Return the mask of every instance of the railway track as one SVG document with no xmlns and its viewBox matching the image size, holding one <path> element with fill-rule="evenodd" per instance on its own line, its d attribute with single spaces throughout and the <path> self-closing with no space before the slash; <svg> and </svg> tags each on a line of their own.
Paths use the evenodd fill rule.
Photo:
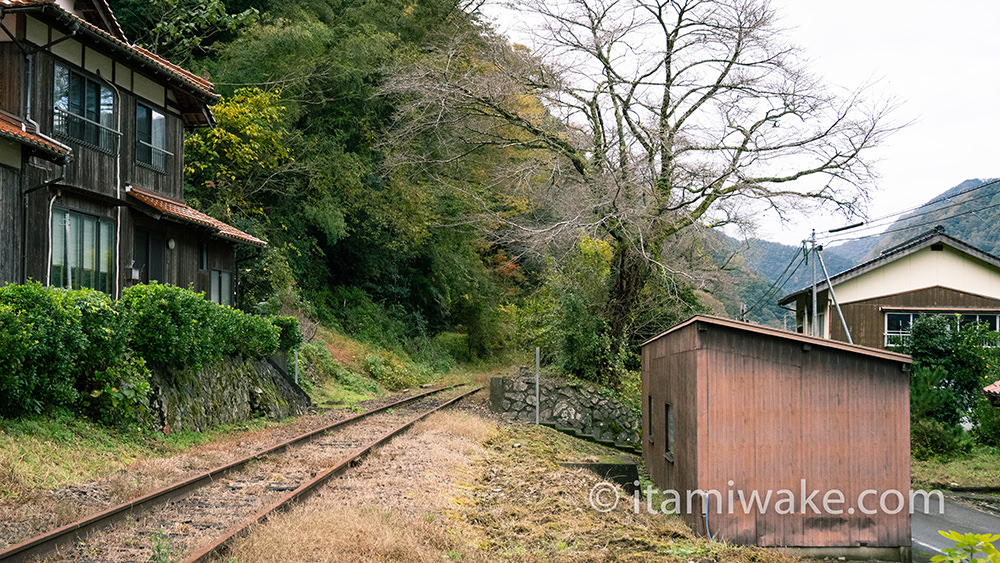
<svg viewBox="0 0 1000 563">
<path fill-rule="evenodd" d="M 269 515 L 307 497 L 325 481 L 360 461 L 365 454 L 404 431 L 417 421 L 482 389 L 461 392 L 441 387 L 351 417 L 306 433 L 244 458 L 198 475 L 0 551 L 0 563 L 31 561 L 93 561 L 112 562 L 157 560 L 169 546 L 171 562 L 182 558 L 187 562 L 203 561 L 226 547 L 229 541 Z"/>
</svg>

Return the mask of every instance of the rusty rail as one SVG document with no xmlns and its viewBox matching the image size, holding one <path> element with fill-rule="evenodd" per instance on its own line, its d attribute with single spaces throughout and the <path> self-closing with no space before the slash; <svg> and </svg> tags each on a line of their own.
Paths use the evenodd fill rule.
<svg viewBox="0 0 1000 563">
<path fill-rule="evenodd" d="M 306 441 L 335 428 L 346 426 L 367 417 L 460 385 L 438 388 L 402 399 L 381 407 L 360 413 L 345 419 L 306 433 L 228 464 L 223 465 L 117 506 L 19 543 L 0 552 L 0 563 L 18 563 L 44 556 L 63 546 L 71 544 L 92 531 L 104 528 L 131 515 L 184 496 L 193 491 L 242 468 L 249 463 L 264 456 L 276 453 L 296 444 Z M 459 398 L 467 396 L 478 390 L 463 394 Z M 454 399 L 444 405 L 454 403 Z M 414 419 L 407 427 L 419 419 Z"/>
<path fill-rule="evenodd" d="M 255 524 L 265 521 L 273 513 L 287 508 L 294 502 L 306 499 L 324 482 L 349 467 L 351 463 L 367 454 L 373 449 L 387 442 L 397 435 L 403 432 L 422 419 L 457 402 L 462 399 L 483 389 L 479 387 L 458 396 L 417 416 L 400 426 L 386 433 L 368 445 L 359 449 L 336 465 L 321 472 L 314 478 L 234 527 L 227 530 L 221 538 L 184 559 L 182 563 L 200 563 L 206 561 L 214 554 L 219 553 L 226 548 L 234 538 L 244 534 Z"/>
</svg>

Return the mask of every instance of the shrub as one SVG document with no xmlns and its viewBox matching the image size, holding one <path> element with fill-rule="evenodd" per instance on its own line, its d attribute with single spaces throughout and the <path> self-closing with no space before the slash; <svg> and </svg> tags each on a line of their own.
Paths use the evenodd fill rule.
<svg viewBox="0 0 1000 563">
<path fill-rule="evenodd" d="M 1000 407 L 995 406 L 984 396 L 980 397 L 973 414 L 977 423 L 973 431 L 974 435 L 979 443 L 988 446 L 1000 447 Z"/>
<path fill-rule="evenodd" d="M 148 418 L 149 371 L 145 363 L 199 366 L 228 353 L 256 357 L 273 353 L 278 345 L 280 330 L 270 320 L 206 301 L 201 294 L 168 285 L 151 284 L 129 287 L 120 302 L 114 302 L 109 296 L 91 289 L 69 291 L 44 287 L 35 282 L 22 285 L 6 285 L 0 289 L 0 416 L 15 416 L 52 407 L 67 407 L 107 423 L 142 422 Z M 283 320 L 288 343 L 301 338 L 296 323 Z"/>
<path fill-rule="evenodd" d="M 212 355 L 212 359 L 227 355 L 236 354 L 249 358 L 266 356 L 274 353 L 278 346 L 279 338 L 279 329 L 266 318 L 254 315 L 246 314 L 237 310 L 223 307 L 212 304 L 216 307 L 210 311 L 210 317 L 214 327 L 218 341 L 217 346 L 217 353 Z"/>
<path fill-rule="evenodd" d="M 969 453 L 972 448 L 972 441 L 966 432 L 960 427 L 956 425 L 951 425 L 929 418 L 912 419 L 911 426 L 911 452 L 914 458 L 921 460 L 925 460 L 935 457 L 946 459 Z"/>
<path fill-rule="evenodd" d="M 68 407 L 106 422 L 142 421 L 148 409 L 149 373 L 141 359 L 131 359 L 126 346 L 131 324 L 129 315 L 122 312 L 108 295 L 89 289 L 70 291 L 45 287 L 34 282 L 23 285 L 8 285 L 0 289 L 0 407 L 0 414 L 9 416 L 56 407 Z"/>
<path fill-rule="evenodd" d="M 134 325 L 130 337 L 130 347 L 148 362 L 159 364 L 187 365 L 200 366 L 213 356 L 222 339 L 218 338 L 208 312 L 209 303 L 199 294 L 176 287 L 153 282 L 146 285 L 136 285 L 128 288 L 124 291 L 121 303 L 133 316 Z"/>
<path fill-rule="evenodd" d="M 240 354 L 247 357 L 257 357 L 273 353 L 278 344 L 278 328 L 266 319 L 207 301 L 202 294 L 185 289 L 153 282 L 147 285 L 137 285 L 126 289 L 121 302 L 132 314 L 134 323 L 130 339 L 130 346 L 148 362 L 169 365 L 200 367 L 206 363 L 228 354 Z"/>
<path fill-rule="evenodd" d="M 398 390 L 418 385 L 428 379 L 427 374 L 414 367 L 408 367 L 401 362 L 391 354 L 368 354 L 362 362 L 364 368 L 371 377 L 390 390 Z"/>
<path fill-rule="evenodd" d="M 146 425 L 150 423 L 149 396 L 151 391 L 150 380 L 151 374 L 142 357 L 124 356 L 106 369 L 95 373 L 95 380 L 103 382 L 103 386 L 81 395 L 81 405 L 87 408 L 94 418 L 106 424 L 133 424 Z"/>
<path fill-rule="evenodd" d="M 79 396 L 74 385 L 75 363 L 86 347 L 87 341 L 81 325 L 81 312 L 67 304 L 69 293 L 43 288 L 37 281 L 23 285 L 7 285 L 0 289 L 0 414 L 10 416 L 29 411 L 39 412 L 47 405 L 72 405 Z"/>
<path fill-rule="evenodd" d="M 300 329 L 298 319 L 293 316 L 278 316 L 271 319 L 272 323 L 277 326 L 280 332 L 278 339 L 278 349 L 285 351 L 293 350 L 303 342 L 303 335 Z"/>
</svg>

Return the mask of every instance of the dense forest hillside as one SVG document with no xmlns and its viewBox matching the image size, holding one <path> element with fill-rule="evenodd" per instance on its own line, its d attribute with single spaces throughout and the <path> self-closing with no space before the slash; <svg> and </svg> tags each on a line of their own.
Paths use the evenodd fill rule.
<svg viewBox="0 0 1000 563">
<path fill-rule="evenodd" d="M 784 271 L 797 251 L 757 241 L 742 245 L 726 239 L 717 228 L 749 221 L 742 202 L 764 202 L 777 208 L 808 199 L 849 206 L 870 181 L 867 153 L 893 130 L 886 117 L 892 109 L 859 95 L 843 101 L 830 96 L 783 47 L 768 6 L 735 5 L 721 11 L 709 3 L 676 12 L 676 30 L 661 29 L 670 40 L 649 42 L 647 22 L 611 3 L 606 17 L 592 18 L 586 0 L 564 15 L 544 2 L 523 1 L 519 6 L 550 25 L 536 29 L 548 50 L 538 53 L 508 41 L 487 23 L 482 3 L 457 0 L 110 0 L 111 5 L 129 39 L 213 81 L 220 98 L 213 108 L 217 127 L 190 131 L 185 142 L 185 194 L 189 203 L 270 243 L 264 253 L 240 256 L 239 307 L 296 315 L 431 363 L 446 354 L 474 358 L 542 347 L 544 360 L 560 371 L 618 388 L 636 378 L 638 343 L 696 313 L 707 312 L 782 326 L 788 314 L 774 305 L 782 291 L 772 280 L 786 273 L 785 286 L 802 285 L 806 270 Z M 677 72 L 699 71 L 686 80 L 657 80 L 672 64 Z M 812 193 L 797 181 L 822 176 L 823 192 Z M 732 49 L 731 34 L 752 35 L 745 49 Z M 826 258 L 833 271 L 847 265 L 831 251 Z M 569 37 L 614 38 L 581 45 Z"/>
</svg>

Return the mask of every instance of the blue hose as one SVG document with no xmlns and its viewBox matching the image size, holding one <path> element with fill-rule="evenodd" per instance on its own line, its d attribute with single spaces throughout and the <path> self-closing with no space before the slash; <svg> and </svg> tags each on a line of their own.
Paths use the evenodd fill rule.
<svg viewBox="0 0 1000 563">
<path fill-rule="evenodd" d="M 713 542 L 712 536 L 709 527 L 708 516 L 710 504 L 710 497 L 708 493 L 705 493 L 705 513 L 704 517 L 705 521 L 706 533 L 710 542 Z"/>
</svg>

